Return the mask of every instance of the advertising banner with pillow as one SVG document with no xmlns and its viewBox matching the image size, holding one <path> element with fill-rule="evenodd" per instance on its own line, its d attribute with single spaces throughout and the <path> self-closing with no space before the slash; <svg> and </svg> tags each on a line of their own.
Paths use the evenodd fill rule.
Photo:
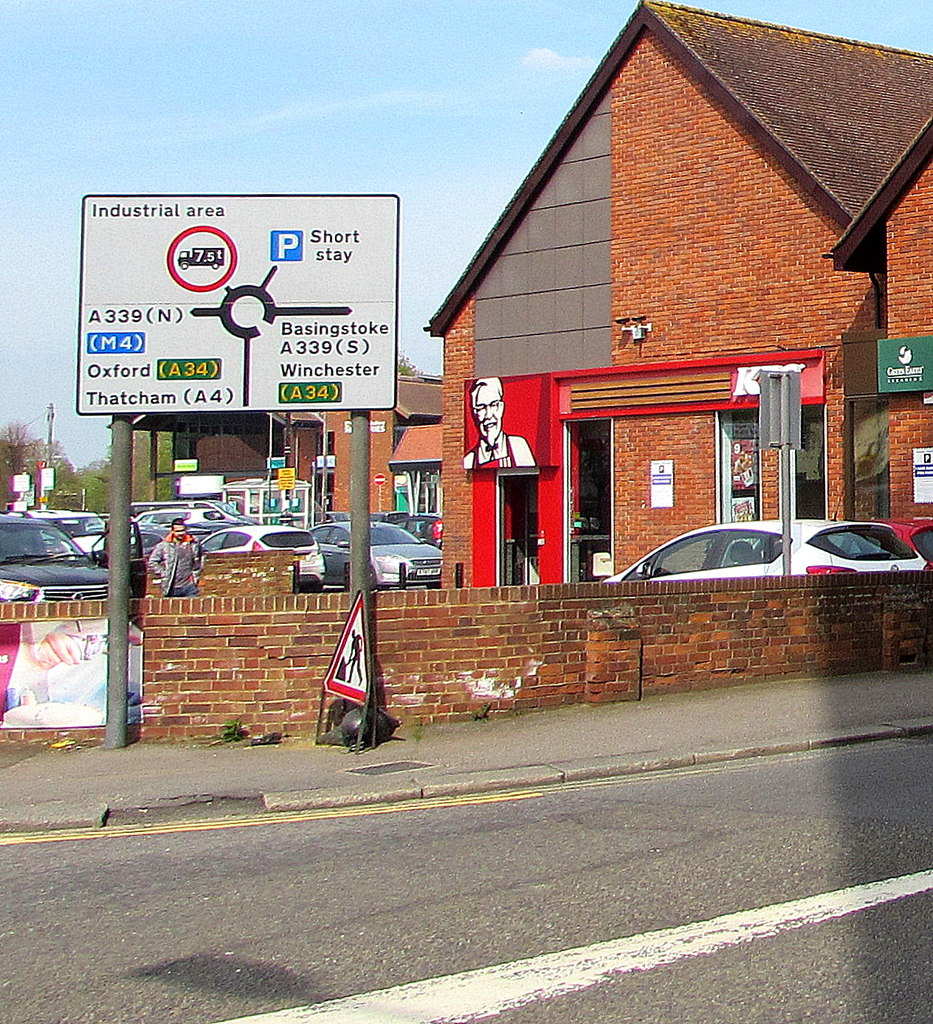
<svg viewBox="0 0 933 1024">
<path fill-rule="evenodd" d="M 0 728 L 16 729 L 93 727 L 106 724 L 107 700 L 107 652 L 108 624 L 105 619 L 72 619 L 0 624 Z M 128 721 L 137 724 L 141 719 L 142 633 L 136 626 L 130 625 Z"/>
</svg>

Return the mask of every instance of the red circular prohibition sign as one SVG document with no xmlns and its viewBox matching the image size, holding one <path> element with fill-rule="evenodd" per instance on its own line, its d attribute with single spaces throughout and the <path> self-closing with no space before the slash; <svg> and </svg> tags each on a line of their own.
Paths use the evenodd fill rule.
<svg viewBox="0 0 933 1024">
<path fill-rule="evenodd" d="M 188 290 L 196 292 L 206 292 L 218 289 L 226 284 L 234 274 L 238 259 L 236 248 L 231 238 L 224 232 L 218 228 L 208 225 L 190 227 L 176 237 L 171 244 L 167 253 L 167 268 L 172 279 L 179 285 Z M 184 280 L 178 272 L 175 266 L 175 255 L 180 244 L 191 235 L 200 232 L 211 234 L 216 236 L 226 243 L 229 248 L 230 256 L 229 266 L 223 276 L 216 282 L 205 285 L 195 285 Z"/>
</svg>

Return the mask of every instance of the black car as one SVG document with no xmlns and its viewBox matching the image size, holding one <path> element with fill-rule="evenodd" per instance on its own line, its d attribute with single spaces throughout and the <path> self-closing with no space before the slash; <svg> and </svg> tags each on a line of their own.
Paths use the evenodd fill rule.
<svg viewBox="0 0 933 1024">
<path fill-rule="evenodd" d="M 0 602 L 19 601 L 104 600 L 108 592 L 108 574 L 98 560 L 82 551 L 63 530 L 50 521 L 0 516 Z"/>
<path fill-rule="evenodd" d="M 423 542 L 441 548 L 443 544 L 443 518 L 437 513 L 416 513 L 397 511 L 382 514 L 381 518 L 385 521 L 401 527 Z"/>
</svg>

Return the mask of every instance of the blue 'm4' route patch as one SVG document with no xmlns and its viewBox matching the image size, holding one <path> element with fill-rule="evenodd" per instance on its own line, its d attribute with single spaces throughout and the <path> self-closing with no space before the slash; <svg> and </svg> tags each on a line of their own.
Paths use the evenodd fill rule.
<svg viewBox="0 0 933 1024">
<path fill-rule="evenodd" d="M 144 332 L 119 332 L 115 333 L 93 332 L 86 335 L 86 353 L 94 355 L 138 353 L 144 353 L 146 349 L 146 336 Z"/>
</svg>

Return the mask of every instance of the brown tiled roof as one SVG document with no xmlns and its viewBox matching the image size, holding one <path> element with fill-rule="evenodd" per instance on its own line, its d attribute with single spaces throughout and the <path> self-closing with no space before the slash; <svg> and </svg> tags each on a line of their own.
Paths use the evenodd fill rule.
<svg viewBox="0 0 933 1024">
<path fill-rule="evenodd" d="M 843 229 L 868 200 L 933 113 L 933 56 L 894 49 L 715 13 L 654 0 L 644 0 L 597 69 L 578 100 L 428 327 L 433 335 L 443 335 L 517 225 L 605 93 L 642 33 L 649 32 L 664 42 L 689 73 L 782 164 L 796 181 Z"/>
<path fill-rule="evenodd" d="M 914 142 L 903 155 L 833 248 L 834 265 L 836 269 L 863 271 L 884 271 L 886 267 L 886 222 L 892 210 L 911 186 L 918 173 L 928 164 L 933 154 L 933 118 L 921 131 Z"/>
<path fill-rule="evenodd" d="M 933 56 L 905 51 L 648 0 L 646 4 L 696 57 L 852 216 L 864 205 L 933 112 Z"/>
<path fill-rule="evenodd" d="M 442 458 L 442 424 L 430 424 L 419 426 L 409 427 L 405 432 L 391 459 L 389 464 L 440 462 Z"/>
<path fill-rule="evenodd" d="M 398 376 L 398 394 L 396 410 L 404 419 L 439 419 L 441 415 L 442 391 L 440 378 L 425 379 Z"/>
</svg>

